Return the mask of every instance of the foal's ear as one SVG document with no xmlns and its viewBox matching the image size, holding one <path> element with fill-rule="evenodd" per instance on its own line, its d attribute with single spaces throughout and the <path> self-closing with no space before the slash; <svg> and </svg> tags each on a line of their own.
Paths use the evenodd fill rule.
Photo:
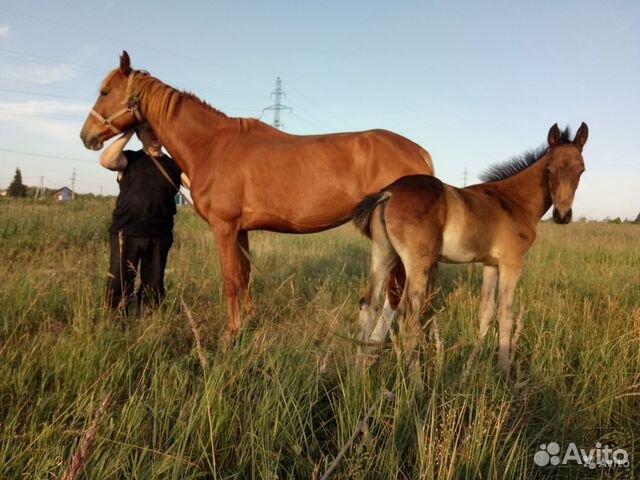
<svg viewBox="0 0 640 480">
<path fill-rule="evenodd" d="M 575 138 L 573 143 L 581 150 L 586 143 L 588 136 L 588 129 L 587 125 L 583 122 L 582 123 L 576 134 Z"/>
<path fill-rule="evenodd" d="M 120 71 L 126 76 L 130 75 L 131 69 L 130 58 L 128 54 L 124 49 L 123 52 L 121 56 L 120 57 Z"/>
<path fill-rule="evenodd" d="M 561 139 L 561 133 L 557 123 L 550 128 L 548 135 L 548 143 L 550 147 L 552 147 L 559 144 Z"/>
</svg>

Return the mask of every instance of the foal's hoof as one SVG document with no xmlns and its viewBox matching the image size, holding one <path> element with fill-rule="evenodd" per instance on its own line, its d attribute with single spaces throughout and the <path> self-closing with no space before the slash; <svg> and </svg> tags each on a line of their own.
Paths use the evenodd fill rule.
<svg viewBox="0 0 640 480">
<path fill-rule="evenodd" d="M 498 361 L 498 367 L 500 372 L 500 376 L 505 382 L 509 380 L 510 373 L 511 367 L 511 362 L 502 362 Z"/>
</svg>

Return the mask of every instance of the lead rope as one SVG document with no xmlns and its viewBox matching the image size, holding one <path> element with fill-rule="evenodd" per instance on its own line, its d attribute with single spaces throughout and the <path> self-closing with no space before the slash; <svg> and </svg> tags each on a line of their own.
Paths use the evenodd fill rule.
<svg viewBox="0 0 640 480">
<path fill-rule="evenodd" d="M 154 156 L 148 155 L 152 160 L 160 172 L 171 185 L 176 189 L 177 193 L 180 193 L 180 189 L 171 178 L 167 171 L 162 165 Z M 189 205 L 193 205 L 193 202 L 185 196 L 186 195 L 181 194 L 186 201 Z"/>
</svg>

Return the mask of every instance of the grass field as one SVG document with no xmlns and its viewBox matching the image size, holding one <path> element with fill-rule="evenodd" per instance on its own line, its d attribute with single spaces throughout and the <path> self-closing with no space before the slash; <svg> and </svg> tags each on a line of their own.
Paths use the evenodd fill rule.
<svg viewBox="0 0 640 480">
<path fill-rule="evenodd" d="M 367 433 L 359 438 L 340 464 L 335 478 L 629 478 L 640 473 L 640 225 L 540 224 L 538 241 L 530 253 L 516 297 L 516 312 L 524 311 L 524 329 L 516 358 L 518 375 L 506 383 L 500 378 L 494 357 L 495 335 L 478 358 L 467 381 L 462 380 L 463 367 L 475 341 L 481 268 L 473 266 L 443 266 L 440 270 L 440 293 L 435 301 L 445 348 L 444 364 L 438 369 L 431 345 L 425 345 L 424 388 L 420 394 L 406 387 L 393 350 L 386 351 L 365 378 L 355 372 L 355 346 L 347 339 L 357 331 L 357 305 L 367 278 L 369 244 L 351 225 L 317 235 L 292 236 L 255 232 L 250 236 L 255 269 L 252 291 L 257 310 L 229 352 L 219 352 L 216 345 L 226 323 L 226 310 L 214 240 L 206 224 L 189 209 L 180 210 L 167 273 L 168 294 L 162 310 L 124 325 L 110 319 L 101 304 L 108 261 L 107 229 L 114 200 L 82 200 L 63 205 L 3 200 L 0 207 L 0 478 L 60 478 L 104 400 L 104 414 L 93 431 L 94 442 L 81 465 L 80 478 L 319 478 L 367 412 L 374 406 Z M 532 461 L 540 446 L 555 441 L 564 448 L 571 442 L 589 451 L 599 442 L 626 449 L 630 468 L 590 470 L 580 465 L 539 467 Z M 190 307 L 205 350 L 206 366 L 202 367 L 180 298 Z M 395 393 L 395 399 L 379 400 L 384 389 Z"/>
</svg>

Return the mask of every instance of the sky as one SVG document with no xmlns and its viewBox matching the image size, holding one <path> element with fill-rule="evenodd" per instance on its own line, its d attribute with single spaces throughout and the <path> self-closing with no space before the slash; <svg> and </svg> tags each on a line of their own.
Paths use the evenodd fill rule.
<svg viewBox="0 0 640 480">
<path fill-rule="evenodd" d="M 78 134 L 97 96 L 100 82 L 118 64 L 121 50 L 128 50 L 134 68 L 144 69 L 174 87 L 191 92 L 231 116 L 259 118 L 271 124 L 272 114 L 261 110 L 272 103 L 270 96 L 279 75 L 287 95 L 283 102 L 294 110 L 281 116 L 286 131 L 297 135 L 386 128 L 410 138 L 431 152 L 438 178 L 455 186 L 479 182 L 478 175 L 487 167 L 545 143 L 551 125 L 570 126 L 574 132 L 584 120 L 591 134 L 583 152 L 586 168 L 574 204 L 574 218 L 636 217 L 640 211 L 640 157 L 637 143 L 640 136 L 640 3 L 636 0 L 603 2 L 588 0 L 518 2 L 430 1 L 235 1 L 28 1 L 2 0 L 0 7 L 0 190 L 8 186 L 19 167 L 26 185 L 38 185 L 42 176 L 46 187 L 70 186 L 73 170 L 78 193 L 117 194 L 115 175 L 98 165 L 99 153 L 84 149 Z M 133 139 L 128 148 L 137 149 L 141 146 Z"/>
</svg>

